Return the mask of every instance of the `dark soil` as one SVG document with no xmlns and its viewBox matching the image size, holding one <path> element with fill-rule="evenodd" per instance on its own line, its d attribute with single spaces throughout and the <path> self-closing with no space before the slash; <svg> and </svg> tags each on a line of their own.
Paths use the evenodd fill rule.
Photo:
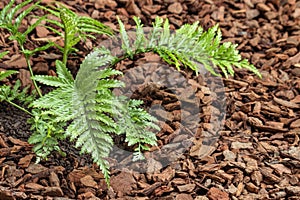
<svg viewBox="0 0 300 200">
<path fill-rule="evenodd" d="M 77 149 L 67 141 L 61 141 L 61 148 L 68 154 L 66 158 L 55 153 L 46 161 L 36 164 L 32 146 L 26 142 L 31 133 L 27 122 L 28 116 L 21 111 L 2 102 L 0 106 L 0 199 L 112 199 L 145 200 L 150 199 L 169 200 L 173 199 L 181 200 L 272 199 L 300 199 L 300 150 L 299 146 L 300 118 L 300 2 L 293 0 L 286 1 L 272 0 L 217 1 L 177 0 L 78 0 L 63 2 L 78 13 L 89 15 L 115 29 L 117 28 L 116 14 L 125 24 L 127 29 L 133 28 L 132 16 L 140 16 L 145 26 L 150 26 L 156 15 L 168 17 L 174 30 L 183 24 L 198 21 L 206 29 L 219 22 L 223 35 L 223 41 L 229 41 L 238 44 L 238 48 L 242 55 L 258 68 L 263 75 L 262 79 L 244 70 L 236 70 L 236 76 L 221 80 L 222 84 L 212 82 L 213 78 L 207 74 L 196 76 L 187 70 L 175 74 L 170 67 L 170 73 L 165 75 L 170 81 L 167 85 L 180 85 L 182 76 L 187 83 L 182 83 L 182 88 L 188 88 L 177 94 L 172 88 L 148 84 L 148 79 L 157 84 L 165 74 L 159 70 L 164 63 L 154 54 L 145 54 L 133 61 L 127 60 L 115 66 L 129 76 L 134 71 L 136 84 L 131 84 L 129 90 L 116 90 L 117 93 L 125 93 L 131 90 L 131 97 L 144 100 L 146 109 L 159 118 L 162 130 L 157 134 L 159 152 L 156 147 L 151 149 L 147 165 L 143 165 L 145 172 L 141 173 L 131 169 L 142 167 L 126 164 L 127 169 L 120 170 L 120 165 L 126 163 L 129 155 L 116 158 L 112 156 L 111 188 L 107 188 L 101 172 L 86 155 L 80 156 Z M 18 77 L 24 86 L 31 84 L 26 64 L 17 46 L 8 39 L 9 35 L 0 29 L 0 51 L 9 50 L 10 54 L 0 64 L 0 70 L 7 69 L 20 70 Z M 54 61 L 60 54 L 57 50 L 49 49 L 49 51 L 36 55 L 32 59 L 35 73 L 55 75 Z M 68 66 L 75 75 L 83 58 L 93 47 L 98 46 L 105 37 L 95 41 L 87 41 L 77 46 L 80 51 L 70 57 Z M 30 37 L 31 42 L 27 45 L 39 45 L 37 39 L 53 37 L 52 33 L 39 28 Z M 200 119 L 194 124 L 185 123 L 194 120 L 186 120 L 188 116 L 193 116 L 199 107 Z M 192 106 L 182 109 L 182 102 L 187 102 L 191 99 L 197 99 Z M 180 144 L 176 149 L 168 148 L 174 140 Z M 148 71 L 144 71 L 143 64 L 149 64 L 153 67 Z M 221 96 L 223 88 L 219 86 L 224 84 L 226 99 Z M 221 130 L 217 131 L 222 123 L 213 123 L 213 121 L 222 122 L 223 118 L 224 125 Z M 121 138 L 119 138 L 119 147 L 126 148 Z M 0 4 L 0 10 L 8 2 L 3 0 Z M 14 77 L 4 83 L 11 84 L 15 81 Z M 213 112 L 217 113 L 218 119 L 212 120 Z M 186 134 L 178 134 L 178 130 L 184 130 Z M 24 24 L 29 23 L 31 19 L 25 19 Z M 186 95 L 180 101 L 181 94 Z"/>
</svg>

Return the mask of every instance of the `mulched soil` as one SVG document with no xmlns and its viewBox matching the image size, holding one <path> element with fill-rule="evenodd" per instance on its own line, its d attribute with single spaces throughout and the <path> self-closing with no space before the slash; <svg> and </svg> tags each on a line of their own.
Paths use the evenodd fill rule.
<svg viewBox="0 0 300 200">
<path fill-rule="evenodd" d="M 196 77 L 184 70 L 181 75 L 188 79 L 196 95 L 200 99 L 202 119 L 190 132 L 197 132 L 193 137 L 199 139 L 171 164 L 151 173 L 141 173 L 116 169 L 112 170 L 111 187 L 107 188 L 103 176 L 97 167 L 91 163 L 88 156 L 79 156 L 78 151 L 67 142 L 62 142 L 61 146 L 69 155 L 65 158 L 55 154 L 46 161 L 36 164 L 32 148 L 26 141 L 30 134 L 29 127 L 26 123 L 27 115 L 4 103 L 0 104 L 0 199 L 112 199 L 145 200 L 149 199 L 170 200 L 183 200 L 270 199 L 300 199 L 300 151 L 299 144 L 300 122 L 300 3 L 295 0 L 280 1 L 276 0 L 254 0 L 234 1 L 220 0 L 216 1 L 178 0 L 78 0 L 64 2 L 77 12 L 98 19 L 114 29 L 117 27 L 116 16 L 118 14 L 128 30 L 133 27 L 132 16 L 139 16 L 148 27 L 157 15 L 169 18 L 172 28 L 178 28 L 183 24 L 198 21 L 206 29 L 219 22 L 223 35 L 223 41 L 230 41 L 236 43 L 241 54 L 257 67 L 263 75 L 262 80 L 245 70 L 237 70 L 235 76 L 228 79 L 223 79 L 226 97 L 226 114 L 223 128 L 218 132 L 220 136 L 215 145 L 201 141 L 201 132 L 210 130 L 212 125 L 205 112 L 220 108 L 210 103 L 212 99 L 211 91 L 200 77 Z M 170 140 L 176 138 L 176 131 L 180 125 L 182 118 L 176 118 L 180 105 L 177 100 L 167 88 L 140 88 L 136 85 L 135 97 L 145 100 L 147 106 L 159 104 L 163 105 L 167 113 L 152 111 L 162 118 L 160 124 L 163 130 L 158 134 L 160 147 L 166 146 Z M 9 50 L 10 54 L 0 64 L 0 69 L 17 69 L 23 86 L 31 84 L 25 61 L 16 45 L 8 40 L 9 34 L 0 30 L 0 51 Z M 50 48 L 49 52 L 34 56 L 32 62 L 35 72 L 41 74 L 55 74 L 54 59 L 59 58 L 60 53 Z M 99 45 L 98 41 L 88 41 L 81 45 L 78 54 L 73 56 L 67 64 L 75 75 L 79 64 L 92 47 Z M 122 70 L 136 69 L 144 62 L 158 61 L 154 54 L 145 54 L 133 61 L 126 60 L 116 67 Z M 27 45 L 36 45 L 47 37 L 53 37 L 51 32 L 40 27 L 30 36 L 31 42 Z M 158 78 L 150 74 L 143 73 L 141 80 Z M 0 4 L 0 10 L 7 2 L 3 0 Z M 207 145 L 206 152 L 202 152 L 202 145 Z M 11 79 L 5 83 L 12 84 L 15 79 Z M 158 162 L 147 167 L 155 168 Z M 173 118 L 166 118 L 169 112 Z M 24 20 L 24 24 L 33 22 Z M 176 76 L 170 78 L 177 81 Z"/>
</svg>

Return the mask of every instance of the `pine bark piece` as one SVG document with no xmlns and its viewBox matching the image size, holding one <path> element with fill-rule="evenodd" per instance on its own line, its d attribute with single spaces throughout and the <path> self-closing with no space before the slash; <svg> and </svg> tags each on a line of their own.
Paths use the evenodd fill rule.
<svg viewBox="0 0 300 200">
<path fill-rule="evenodd" d="M 176 2 L 172 4 L 168 7 L 168 10 L 170 13 L 179 14 L 183 11 L 183 9 L 181 4 L 182 3 Z"/>
<path fill-rule="evenodd" d="M 280 99 L 274 96 L 273 99 L 275 102 L 283 106 L 294 109 L 295 108 L 300 108 L 300 105 L 292 102 L 291 101 L 287 101 L 282 99 Z"/>
<path fill-rule="evenodd" d="M 220 190 L 220 189 L 214 187 L 212 188 L 208 191 L 207 196 L 210 200 L 229 200 L 229 194 L 225 192 Z"/>
</svg>

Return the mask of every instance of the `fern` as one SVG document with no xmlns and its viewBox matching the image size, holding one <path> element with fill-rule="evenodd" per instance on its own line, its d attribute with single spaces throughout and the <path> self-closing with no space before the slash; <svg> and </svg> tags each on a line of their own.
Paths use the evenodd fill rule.
<svg viewBox="0 0 300 200">
<path fill-rule="evenodd" d="M 66 137 L 64 133 L 64 128 L 67 124 L 64 122 L 57 122 L 55 119 L 56 115 L 50 111 L 49 112 L 45 112 L 40 109 L 32 109 L 32 117 L 27 121 L 31 126 L 32 135 L 29 137 L 28 142 L 35 145 L 32 150 L 36 153 L 37 158 L 36 162 L 38 163 L 42 159 L 47 159 L 51 152 L 56 151 L 60 153 L 61 155 L 65 156 L 65 153 L 60 149 L 59 145 L 59 141 L 65 139 Z"/>
<path fill-rule="evenodd" d="M 143 26 L 139 18 L 135 17 L 134 20 L 136 24 L 136 42 L 134 43 L 130 42 L 129 38 L 122 22 L 118 19 L 120 27 L 120 32 L 122 43 L 122 47 L 125 53 L 124 57 L 132 58 L 136 53 L 151 52 L 157 53 L 166 62 L 171 65 L 175 65 L 178 70 L 183 66 L 190 68 L 198 74 L 199 70 L 198 67 L 198 63 L 203 64 L 206 69 L 213 74 L 220 76 L 215 69 L 217 66 L 221 70 L 226 78 L 230 75 L 234 75 L 234 71 L 233 66 L 247 69 L 261 77 L 261 75 L 257 69 L 244 58 L 243 60 L 236 49 L 237 45 L 227 42 L 221 44 L 222 35 L 218 25 L 216 25 L 204 32 L 202 27 L 200 27 L 198 22 L 191 24 L 185 24 L 172 35 L 170 31 L 168 19 L 164 20 L 162 18 L 156 17 L 152 31 L 147 36 L 143 31 Z"/>
<path fill-rule="evenodd" d="M 111 29 L 106 26 L 98 21 L 92 18 L 84 16 L 80 16 L 75 13 L 67 8 L 62 6 L 58 8 L 52 7 L 46 8 L 48 7 L 39 6 L 51 14 L 61 19 L 61 22 L 51 19 L 47 19 L 48 22 L 61 28 L 64 30 L 64 34 L 63 34 L 51 26 L 46 26 L 51 30 L 64 38 L 63 59 L 63 63 L 66 64 L 67 57 L 71 52 L 75 50 L 74 46 L 81 40 L 89 37 L 95 39 L 95 38 L 91 33 L 101 34 L 112 35 Z"/>
<path fill-rule="evenodd" d="M 128 100 L 124 97 L 118 97 L 114 96 L 111 89 L 118 87 L 122 87 L 123 83 L 117 80 L 110 79 L 111 76 L 120 75 L 123 73 L 109 68 L 100 69 L 100 68 L 113 62 L 116 58 L 111 56 L 110 52 L 104 49 L 97 49 L 86 57 L 81 65 L 75 80 L 74 80 L 64 64 L 60 61 L 56 62 L 57 71 L 58 77 L 54 77 L 39 75 L 35 76 L 35 80 L 51 86 L 58 87 L 56 89 L 33 102 L 33 107 L 37 109 L 43 109 L 43 113 L 54 115 L 51 120 L 58 123 L 64 122 L 70 122 L 66 129 L 65 135 L 70 137 L 71 141 L 76 140 L 76 147 L 81 147 L 81 153 L 89 153 L 102 170 L 107 182 L 109 181 L 109 164 L 105 158 L 108 157 L 113 145 L 112 134 L 125 134 L 130 145 L 138 144 L 137 151 L 141 153 L 141 150 L 148 148 L 143 144 L 156 145 L 156 138 L 154 133 L 144 130 L 148 127 L 158 128 L 154 123 L 154 118 L 138 107 L 141 103 L 140 101 Z M 41 149 L 42 146 L 38 136 L 34 136 L 31 142 L 35 144 L 37 149 Z M 45 138 L 47 134 L 43 131 L 41 138 Z M 114 120 L 118 118 L 118 123 Z M 46 155 L 43 151 L 42 155 Z"/>
</svg>

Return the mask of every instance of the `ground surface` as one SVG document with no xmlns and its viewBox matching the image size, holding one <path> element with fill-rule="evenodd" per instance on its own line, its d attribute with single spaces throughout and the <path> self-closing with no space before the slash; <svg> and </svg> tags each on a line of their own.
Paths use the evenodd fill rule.
<svg viewBox="0 0 300 200">
<path fill-rule="evenodd" d="M 116 15 L 120 16 L 128 29 L 133 25 L 131 16 L 140 16 L 145 26 L 150 25 L 156 15 L 168 17 L 173 27 L 177 28 L 183 24 L 198 21 L 206 29 L 219 22 L 223 35 L 223 40 L 236 43 L 243 57 L 248 58 L 261 72 L 264 78 L 260 79 L 249 72 L 238 70 L 235 76 L 223 81 L 225 88 L 227 105 L 224 126 L 219 133 L 220 137 L 215 145 L 205 148 L 210 154 L 204 157 L 200 147 L 209 143 L 198 142 L 171 164 L 153 173 L 132 173 L 128 171 L 112 170 L 111 188 L 107 189 L 102 175 L 96 166 L 92 165 L 88 158 L 79 156 L 77 151 L 66 142 L 61 144 L 68 154 L 66 158 L 55 155 L 40 164 L 34 164 L 35 158 L 30 146 L 26 141 L 30 134 L 29 128 L 26 122 L 27 116 L 18 110 L 3 103 L 0 106 L 0 199 L 134 199 L 142 200 L 151 199 L 167 200 L 242 199 L 300 199 L 300 151 L 299 144 L 300 122 L 300 2 L 295 0 L 280 1 L 276 0 L 213 1 L 181 0 L 78 0 L 64 2 L 78 12 L 91 16 L 116 29 Z M 0 64 L 0 69 L 19 69 L 19 77 L 24 85 L 30 84 L 29 73 L 16 45 L 8 40 L 9 35 L 0 30 L 0 51 L 9 50 L 10 54 Z M 205 90 L 205 84 L 198 78 L 187 74 L 185 75 L 201 99 L 203 119 L 200 123 L 200 133 L 195 135 L 201 137 L 201 132 L 209 129 L 210 124 L 205 121 L 206 110 L 219 108 L 208 104 L 210 91 Z M 36 73 L 45 74 L 54 74 L 54 60 L 60 52 L 49 50 L 49 52 L 36 56 L 31 60 Z M 169 105 L 170 112 L 176 113 L 176 100 L 172 99 L 168 91 L 158 88 L 153 96 L 142 92 L 134 94 L 153 104 L 156 95 L 162 97 L 162 105 Z M 69 62 L 69 67 L 74 73 L 83 57 L 97 43 L 88 41 Z M 174 119 L 174 123 L 162 123 L 163 131 L 159 136 L 162 146 L 172 138 L 179 122 Z M 140 62 L 157 61 L 157 57 L 147 54 L 136 62 L 124 61 L 118 68 L 137 67 Z M 40 40 L 54 35 L 40 27 L 31 37 L 31 45 L 35 45 Z M 6 2 L 1 1 L 0 10 Z"/>
</svg>

